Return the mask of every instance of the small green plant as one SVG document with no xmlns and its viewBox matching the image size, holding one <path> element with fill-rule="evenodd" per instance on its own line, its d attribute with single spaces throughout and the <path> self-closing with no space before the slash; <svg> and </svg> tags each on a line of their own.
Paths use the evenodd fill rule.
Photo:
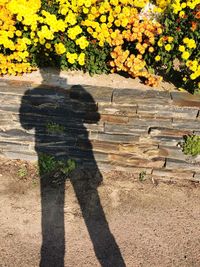
<svg viewBox="0 0 200 267">
<path fill-rule="evenodd" d="M 183 153 L 187 155 L 190 155 L 195 156 L 199 154 L 200 154 L 200 136 L 196 135 L 189 135 L 184 137 L 184 143 L 182 145 Z"/>
<path fill-rule="evenodd" d="M 64 174 L 66 175 L 73 171 L 75 169 L 76 165 L 74 160 L 69 159 L 66 161 L 58 161 L 58 165 L 60 166 L 60 171 Z"/>
<path fill-rule="evenodd" d="M 22 165 L 22 167 L 21 165 L 17 172 L 17 174 L 19 178 L 23 178 L 27 176 L 28 175 L 28 171 L 26 167 L 27 166 Z"/>
<path fill-rule="evenodd" d="M 40 174 L 43 175 L 49 173 L 51 173 L 56 167 L 56 161 L 54 157 L 53 156 L 42 153 L 39 155 L 39 159 L 38 162 Z"/>
<path fill-rule="evenodd" d="M 39 155 L 39 162 L 40 174 L 42 175 L 52 173 L 50 172 L 58 171 L 65 175 L 69 174 L 69 173 L 75 169 L 76 165 L 74 161 L 70 159 L 66 160 L 59 160 L 57 159 L 53 156 L 42 153 L 42 154 Z"/>
<path fill-rule="evenodd" d="M 146 173 L 146 171 L 141 171 L 139 174 L 139 181 L 141 182 L 145 181 Z"/>
<path fill-rule="evenodd" d="M 65 126 L 52 122 L 48 122 L 46 126 L 47 130 L 48 133 L 51 134 L 56 134 L 63 133 L 65 128 L 63 127 Z"/>
</svg>

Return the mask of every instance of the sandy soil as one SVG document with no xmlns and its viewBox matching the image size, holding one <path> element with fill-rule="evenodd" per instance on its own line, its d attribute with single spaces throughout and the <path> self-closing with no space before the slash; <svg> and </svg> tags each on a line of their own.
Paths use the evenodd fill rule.
<svg viewBox="0 0 200 267">
<path fill-rule="evenodd" d="M 104 182 L 99 186 L 98 190 L 103 209 L 108 223 L 123 258 L 124 264 L 112 259 L 115 255 L 109 245 L 109 239 L 107 245 L 103 237 L 106 231 L 102 227 L 102 217 L 96 217 L 90 220 L 90 231 L 96 228 L 96 241 L 104 242 L 104 257 L 98 261 L 79 206 L 70 181 L 66 180 L 65 189 L 64 219 L 65 225 L 65 267 L 92 267 L 96 266 L 119 267 L 123 266 L 136 267 L 172 267 L 200 267 L 200 202 L 200 186 L 196 184 L 166 184 L 162 183 L 154 184 L 148 180 L 140 182 L 137 176 L 112 172 L 113 173 L 104 173 Z M 39 180 L 35 174 L 35 167 L 28 167 L 28 173 L 23 176 L 22 168 L 17 161 L 3 162 L 1 159 L 0 169 L 0 267 L 35 267 L 40 265 L 40 251 L 42 239 L 41 230 L 41 212 Z M 50 196 L 55 196 L 55 191 L 59 194 L 58 187 L 46 186 Z M 75 179 L 80 178 L 81 172 L 74 172 Z M 52 266 L 59 267 L 58 263 L 53 265 L 49 261 L 45 266 Z M 91 185 L 86 192 L 92 195 Z M 59 200 L 55 205 L 59 209 Z M 51 208 L 51 198 L 49 204 Z"/>
</svg>

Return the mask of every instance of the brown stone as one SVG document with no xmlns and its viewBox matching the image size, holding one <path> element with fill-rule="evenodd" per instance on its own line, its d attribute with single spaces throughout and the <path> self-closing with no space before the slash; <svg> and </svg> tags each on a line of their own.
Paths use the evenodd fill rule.
<svg viewBox="0 0 200 267">
<path fill-rule="evenodd" d="M 152 136 L 161 136 L 165 137 L 163 136 L 169 137 L 167 136 L 172 137 L 182 137 L 189 134 L 192 134 L 192 131 L 190 130 L 179 130 L 171 128 L 157 127 L 152 127 L 151 129 L 150 127 L 149 134 Z"/>
<path fill-rule="evenodd" d="M 160 152 L 159 155 L 160 156 L 172 159 L 176 159 L 185 161 L 187 160 L 187 156 L 182 152 L 181 148 L 177 147 L 178 146 L 174 147 L 166 147 L 162 146 L 162 143 L 159 147 Z"/>
<path fill-rule="evenodd" d="M 94 149 L 92 150 L 102 152 L 113 153 L 119 151 L 119 144 L 110 142 L 101 141 L 95 140 L 91 141 L 87 140 L 78 140 L 76 144 L 77 147 L 83 150 L 89 150 Z"/>
<path fill-rule="evenodd" d="M 138 105 L 133 105 L 129 106 L 121 105 L 109 104 L 98 103 L 98 112 L 102 114 L 106 114 L 122 116 L 136 116 L 137 106 Z"/>
<path fill-rule="evenodd" d="M 141 118 L 134 118 L 130 117 L 129 120 L 129 121 L 128 125 L 132 125 L 140 127 L 141 126 L 147 126 L 147 128 L 154 127 L 171 127 L 172 125 L 172 120 L 167 118 L 163 119 L 157 118 L 151 118 L 147 117 Z"/>
<path fill-rule="evenodd" d="M 192 107 L 190 108 L 196 107 L 200 108 L 200 96 L 194 95 L 188 94 L 190 93 L 182 92 L 171 92 L 171 95 L 173 102 L 174 105 L 180 106 L 185 107 L 183 106 Z"/>
<path fill-rule="evenodd" d="M 151 159 L 159 156 L 159 151 L 158 146 L 154 145 L 146 144 L 135 143 L 137 144 L 120 144 L 119 147 L 119 152 L 121 153 L 125 153 L 129 154 L 138 158 L 149 159 Z"/>
<path fill-rule="evenodd" d="M 108 122 L 120 124 L 124 124 L 128 123 L 129 119 L 127 116 L 121 116 L 109 115 L 103 114 L 100 116 L 101 120 L 101 121 L 106 122 Z"/>
</svg>

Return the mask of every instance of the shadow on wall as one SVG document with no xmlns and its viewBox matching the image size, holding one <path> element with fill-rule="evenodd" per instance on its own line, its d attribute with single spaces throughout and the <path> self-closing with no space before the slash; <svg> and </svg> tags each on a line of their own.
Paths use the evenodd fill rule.
<svg viewBox="0 0 200 267">
<path fill-rule="evenodd" d="M 83 158 L 79 163 L 85 162 L 88 167 L 82 168 L 81 176 L 76 169 L 70 179 L 81 208 L 82 214 L 92 242 L 96 256 L 101 266 L 106 267 L 120 267 L 125 266 L 120 250 L 109 228 L 99 197 L 97 189 L 98 185 L 102 182 L 102 176 L 97 166 L 92 150 L 92 145 L 88 138 L 88 132 L 83 123 L 97 123 L 100 117 L 95 103 L 91 95 L 85 91 L 83 87 L 79 86 L 73 86 L 69 89 L 49 88 L 42 83 L 40 86 L 26 91 L 21 101 L 20 116 L 21 125 L 25 130 L 35 129 L 35 149 L 38 155 L 38 162 L 40 173 L 41 203 L 42 211 L 42 239 L 40 267 L 63 267 L 68 265 L 64 263 L 65 245 L 70 246 L 65 240 L 64 217 L 65 183 L 63 176 L 57 177 L 60 181 L 56 186 L 52 186 L 52 181 L 55 174 L 45 175 L 43 173 L 41 157 L 45 155 L 51 155 L 57 158 Z M 59 125 L 60 131 L 50 132 L 47 125 Z M 59 70 L 54 77 L 59 79 Z M 84 145 L 85 151 L 79 148 Z M 62 80 L 62 85 L 65 81 L 67 88 L 67 81 Z M 89 116 L 91 109 L 93 116 Z M 75 251 L 74 255 L 78 256 Z"/>
</svg>

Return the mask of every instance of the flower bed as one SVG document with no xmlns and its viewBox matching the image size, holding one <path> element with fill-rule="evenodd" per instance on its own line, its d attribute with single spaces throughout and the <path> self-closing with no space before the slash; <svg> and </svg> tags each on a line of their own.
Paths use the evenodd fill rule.
<svg viewBox="0 0 200 267">
<path fill-rule="evenodd" d="M 200 0 L 183 1 L 179 0 L 158 0 L 154 3 L 150 3 L 146 0 L 141 1 L 135 0 L 130 1 L 126 0 L 73 0 L 69 1 L 63 0 L 0 0 L 0 74 L 7 74 L 16 75 L 32 71 L 38 66 L 46 66 L 53 65 L 63 69 L 79 69 L 97 74 L 112 72 L 126 73 L 134 78 L 139 77 L 147 84 L 155 87 L 162 78 L 156 74 L 167 73 L 168 79 L 178 74 L 178 86 L 196 92 L 200 86 L 200 52 L 199 35 L 200 21 Z"/>
</svg>

